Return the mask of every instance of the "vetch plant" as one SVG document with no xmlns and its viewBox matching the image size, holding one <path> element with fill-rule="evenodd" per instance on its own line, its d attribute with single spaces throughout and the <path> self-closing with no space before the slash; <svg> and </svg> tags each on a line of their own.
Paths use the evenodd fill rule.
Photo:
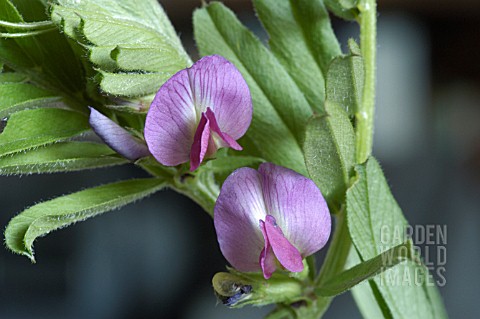
<svg viewBox="0 0 480 319">
<path fill-rule="evenodd" d="M 375 89 L 376 26 L 376 4 L 374 0 L 252 0 L 256 13 L 269 37 L 267 46 L 241 23 L 231 11 L 218 1 L 205 4 L 193 13 L 194 36 L 201 58 L 193 64 L 165 13 L 156 0 L 76 0 L 32 1 L 0 0 L 0 175 L 17 175 L 64 172 L 104 168 L 116 165 L 135 165 L 151 175 L 147 178 L 125 180 L 75 192 L 31 206 L 12 218 L 5 230 L 5 243 L 8 249 L 35 261 L 33 242 L 50 232 L 142 199 L 164 188 L 170 188 L 194 200 L 212 217 L 221 251 L 233 268 L 219 269 L 212 281 L 215 294 L 228 307 L 276 305 L 269 318 L 321 318 L 336 295 L 350 290 L 364 318 L 447 318 L 438 289 L 427 280 L 404 286 L 383 284 L 378 274 L 428 272 L 409 241 L 403 242 L 396 237 L 386 243 L 381 236 L 382 227 L 405 229 L 408 224 L 391 193 L 380 166 L 372 154 Z M 348 40 L 348 51 L 342 52 L 331 26 L 330 14 L 359 23 L 360 41 Z M 322 248 L 328 250 L 325 259 L 316 261 L 314 253 Z"/>
</svg>

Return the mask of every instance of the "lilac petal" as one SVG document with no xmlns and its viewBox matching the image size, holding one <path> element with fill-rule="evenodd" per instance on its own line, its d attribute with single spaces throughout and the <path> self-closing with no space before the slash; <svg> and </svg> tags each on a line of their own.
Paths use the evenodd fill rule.
<svg viewBox="0 0 480 319">
<path fill-rule="evenodd" d="M 219 127 L 214 114 L 212 110 L 209 107 L 205 113 L 209 121 L 211 130 L 216 133 L 221 140 L 217 142 L 219 147 L 228 147 L 232 148 L 236 150 L 242 150 L 242 147 L 230 136 L 226 133 L 222 132 Z"/>
<path fill-rule="evenodd" d="M 190 84 L 188 69 L 184 69 L 175 74 L 174 76 L 164 83 L 157 93 L 151 105 L 146 119 L 145 128 L 145 137 L 149 150 L 153 155 L 161 164 L 169 166 L 175 166 L 188 161 L 190 157 L 191 149 L 197 125 L 197 116 L 194 105 L 193 99 L 193 95 Z"/>
<path fill-rule="evenodd" d="M 259 262 L 265 279 L 269 279 L 272 275 L 276 268 L 275 259 L 275 255 L 271 245 L 270 244 L 264 220 L 260 220 L 260 227 L 264 238 L 265 246 L 260 254 Z"/>
<path fill-rule="evenodd" d="M 216 55 L 204 57 L 195 63 L 189 70 L 189 72 L 192 83 L 197 114 L 199 114 L 206 111 L 207 107 L 211 108 L 215 115 L 220 131 L 229 135 L 233 140 L 237 140 L 245 134 L 251 122 L 253 110 L 250 92 L 247 84 L 239 71 L 231 62 L 220 56 Z"/>
<path fill-rule="evenodd" d="M 279 226 L 277 225 L 274 217 L 267 214 L 265 222 L 265 231 L 268 238 L 268 241 L 276 257 L 282 266 L 283 266 L 288 270 L 292 272 L 300 272 L 304 269 L 303 263 L 303 259 L 298 250 L 286 239 L 281 230 Z"/>
<path fill-rule="evenodd" d="M 210 130 L 209 121 L 203 113 L 201 119 L 196 131 L 193 144 L 191 148 L 190 159 L 190 165 L 191 163 L 190 171 L 193 171 L 197 169 L 204 158 L 207 152 L 209 144 L 210 138 Z"/>
<path fill-rule="evenodd" d="M 145 127 L 145 137 L 149 150 L 160 163 L 169 166 L 174 166 L 188 161 L 192 152 L 191 148 L 194 142 L 194 137 L 197 130 L 197 122 L 210 106 L 215 116 L 209 116 L 210 123 L 215 117 L 215 126 L 213 130 L 219 137 L 219 141 L 213 140 L 218 147 L 231 147 L 237 150 L 241 149 L 236 140 L 243 136 L 250 125 L 253 110 L 250 93 L 247 85 L 241 74 L 232 63 L 222 57 L 213 55 L 205 57 L 195 63 L 191 68 L 180 71 L 162 85 L 157 93 L 148 112 Z M 213 143 L 207 153 L 212 153 L 216 150 Z"/>
<path fill-rule="evenodd" d="M 269 163 L 264 163 L 259 166 L 259 172 L 262 176 L 262 184 L 265 203 L 268 214 L 272 215 L 280 227 L 283 231 L 284 235 L 292 245 L 296 247 L 303 257 L 309 256 L 322 248 L 326 243 L 330 235 L 331 229 L 331 219 L 327 205 L 320 191 L 313 181 L 289 169 Z M 275 247 L 272 241 L 271 242 L 275 253 Z"/>
<path fill-rule="evenodd" d="M 214 209 L 214 223 L 220 248 L 224 256 L 232 266 L 240 271 L 260 271 L 259 256 L 265 245 L 263 236 L 259 228 L 259 220 L 265 220 L 266 212 L 262 193 L 261 176 L 256 170 L 249 168 L 240 168 L 232 173 L 225 181 L 222 188 Z"/>
<path fill-rule="evenodd" d="M 132 135 L 125 129 L 110 119 L 93 108 L 90 107 L 90 111 L 89 123 L 97 135 L 111 148 L 126 158 L 132 161 L 139 159 L 139 158 L 149 156 L 150 154 L 146 145 L 137 138 Z"/>
</svg>

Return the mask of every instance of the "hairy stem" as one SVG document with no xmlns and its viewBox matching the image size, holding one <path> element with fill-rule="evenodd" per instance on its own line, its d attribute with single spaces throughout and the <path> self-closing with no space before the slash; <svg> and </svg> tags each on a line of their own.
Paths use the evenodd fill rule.
<svg viewBox="0 0 480 319">
<path fill-rule="evenodd" d="M 315 282 L 317 286 L 333 277 L 344 269 L 351 246 L 351 239 L 348 230 L 345 210 L 341 210 L 336 216 L 336 226 L 334 236 L 330 245 L 330 247 L 318 277 Z"/>
<path fill-rule="evenodd" d="M 49 21 L 27 22 L 12 22 L 0 20 L 0 26 L 3 27 L 16 29 L 25 30 L 33 30 L 49 28 L 54 26 L 53 22 Z"/>
<path fill-rule="evenodd" d="M 375 95 L 376 49 L 376 0 L 363 0 L 359 6 L 360 14 L 359 19 L 360 29 L 361 51 L 363 56 L 365 67 L 365 82 L 362 102 L 356 114 L 356 121 L 357 125 L 356 134 L 356 159 L 358 163 L 362 163 L 366 161 L 371 153 L 373 141 L 374 119 Z"/>
<path fill-rule="evenodd" d="M 195 176 L 186 175 L 178 177 L 174 181 L 174 185 L 172 185 L 175 190 L 185 195 L 193 200 L 198 204 L 213 218 L 213 212 L 216 200 L 219 194 L 219 188 L 214 179 L 213 173 L 204 172 Z"/>
</svg>

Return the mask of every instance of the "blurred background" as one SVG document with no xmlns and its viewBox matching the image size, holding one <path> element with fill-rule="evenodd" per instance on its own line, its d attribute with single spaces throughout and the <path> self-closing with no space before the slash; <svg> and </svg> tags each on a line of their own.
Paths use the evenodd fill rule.
<svg viewBox="0 0 480 319">
<path fill-rule="evenodd" d="M 480 56 L 479 26 L 480 18 L 480 0 L 424 0 L 420 1 L 380 0 L 378 10 L 378 75 L 376 125 L 374 152 L 382 164 L 393 192 L 410 223 L 414 225 L 447 225 L 447 243 L 446 286 L 439 288 L 451 318 L 473 318 L 477 315 L 480 280 L 477 269 L 480 262 Z M 211 277 L 227 265 L 217 246 L 212 220 L 193 202 L 171 191 L 162 191 L 140 202 L 50 234 L 36 243 L 37 264 L 32 265 L 27 258 L 14 255 L 5 249 L 0 249 L 0 318 L 230 318 L 260 318 L 271 309 L 247 307 L 239 310 L 230 310 L 217 303 L 211 287 Z M 0 177 L 0 226 L 3 230 L 11 218 L 25 207 L 44 200 L 92 186 L 146 174 L 134 167 L 127 166 L 116 168 L 77 173 L 18 177 Z M 191 12 L 201 4 L 200 0 L 161 0 L 186 47 L 193 57 L 197 56 L 192 34 Z M 236 12 L 241 20 L 266 42 L 267 38 L 256 18 L 249 0 L 244 0 L 223 1 Z M 362 318 L 348 292 L 335 299 L 325 318 Z M 356 24 L 333 19 L 334 29 L 343 44 L 350 37 L 359 38 Z"/>
</svg>

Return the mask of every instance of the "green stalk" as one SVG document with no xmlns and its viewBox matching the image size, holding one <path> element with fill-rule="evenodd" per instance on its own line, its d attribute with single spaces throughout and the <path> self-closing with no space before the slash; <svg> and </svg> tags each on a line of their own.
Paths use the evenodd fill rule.
<svg viewBox="0 0 480 319">
<path fill-rule="evenodd" d="M 318 286 L 326 281 L 330 279 L 338 273 L 344 270 L 344 269 L 351 246 L 351 241 L 348 229 L 345 210 L 341 210 L 338 214 L 335 214 L 336 220 L 336 225 L 333 239 L 322 267 L 318 276 L 315 281 L 316 286 Z"/>
<path fill-rule="evenodd" d="M 168 182 L 170 188 L 190 198 L 198 204 L 213 218 L 214 207 L 219 194 L 220 190 L 215 180 L 213 173 L 209 172 L 204 172 L 193 174 L 189 172 L 185 165 L 179 168 L 167 167 L 160 165 L 153 157 L 149 157 L 138 160 L 135 164 L 137 165 L 153 176 L 162 178 Z"/>
<path fill-rule="evenodd" d="M 49 21 L 29 22 L 12 22 L 0 20 L 0 27 L 4 27 L 9 28 L 24 30 L 32 30 L 43 29 L 52 27 L 55 28 L 53 22 Z"/>
<path fill-rule="evenodd" d="M 218 186 L 215 181 L 213 173 L 203 172 L 202 173 L 195 175 L 186 174 L 183 176 L 176 177 L 172 186 L 174 190 L 185 195 L 193 200 L 198 204 L 213 218 L 214 207 L 220 191 Z"/>
<path fill-rule="evenodd" d="M 0 38 L 21 38 L 34 36 L 56 30 L 56 28 L 48 28 L 50 29 L 45 29 L 35 30 L 27 32 L 13 33 L 1 33 L 0 31 Z"/>
<path fill-rule="evenodd" d="M 351 248 L 351 240 L 348 231 L 345 211 L 343 210 L 334 215 L 336 218 L 336 226 L 332 241 L 326 257 L 318 276 L 315 281 L 315 286 L 317 287 L 322 283 L 330 279 L 343 270 L 344 270 L 348 255 Z M 315 314 L 316 318 L 321 318 L 329 306 L 334 297 L 327 297 L 317 296 Z"/>
<path fill-rule="evenodd" d="M 357 163 L 362 163 L 366 161 L 371 154 L 373 141 L 375 98 L 376 45 L 376 0 L 364 0 L 360 3 L 358 8 L 360 12 L 359 18 L 360 30 L 361 50 L 365 65 L 365 81 L 362 99 L 362 102 L 356 114 L 356 159 Z M 337 223 L 333 239 L 322 268 L 318 276 L 315 281 L 315 287 L 336 275 L 344 269 L 350 251 L 353 247 L 348 230 L 345 211 L 341 210 L 338 214 L 334 214 L 337 218 Z M 328 307 L 333 298 L 318 297 L 317 316 L 321 317 Z"/>
<path fill-rule="evenodd" d="M 362 102 L 356 114 L 356 157 L 357 163 L 362 163 L 366 161 L 371 153 L 373 142 L 374 118 L 375 96 L 376 47 L 376 0 L 363 0 L 358 7 L 360 11 L 359 19 L 360 29 L 361 50 L 364 61 L 365 71 L 365 82 Z"/>
</svg>

